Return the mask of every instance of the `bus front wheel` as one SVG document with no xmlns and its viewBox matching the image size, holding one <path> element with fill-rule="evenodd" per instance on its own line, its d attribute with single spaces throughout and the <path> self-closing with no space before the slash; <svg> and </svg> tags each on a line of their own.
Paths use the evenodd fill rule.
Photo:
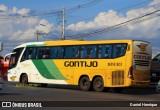
<svg viewBox="0 0 160 110">
<path fill-rule="evenodd" d="M 23 74 L 21 78 L 21 83 L 24 84 L 28 84 L 28 78 L 27 74 Z"/>
<path fill-rule="evenodd" d="M 102 77 L 96 77 L 93 82 L 93 89 L 98 92 L 100 92 L 104 90 L 104 83 Z"/>
<path fill-rule="evenodd" d="M 90 89 L 91 85 L 91 83 L 88 77 L 86 76 L 82 76 L 84 77 L 80 78 L 79 85 L 81 89 L 81 90 L 88 91 Z"/>
</svg>

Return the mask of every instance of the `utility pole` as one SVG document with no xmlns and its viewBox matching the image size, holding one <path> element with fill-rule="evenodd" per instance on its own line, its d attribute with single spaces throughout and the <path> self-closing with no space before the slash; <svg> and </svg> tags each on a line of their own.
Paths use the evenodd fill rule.
<svg viewBox="0 0 160 110">
<path fill-rule="evenodd" d="M 64 40 L 65 40 L 65 29 L 66 21 L 65 16 L 66 12 L 64 11 L 66 11 L 64 7 L 63 9 L 62 14 L 62 22 L 63 22 L 62 26 L 63 24 L 62 29 L 62 35 L 61 39 Z"/>
<path fill-rule="evenodd" d="M 39 35 L 44 35 L 42 36 L 47 35 L 48 35 L 48 34 L 40 32 L 38 32 L 38 29 L 35 34 L 36 34 L 36 41 L 37 43 L 39 39 Z"/>
</svg>

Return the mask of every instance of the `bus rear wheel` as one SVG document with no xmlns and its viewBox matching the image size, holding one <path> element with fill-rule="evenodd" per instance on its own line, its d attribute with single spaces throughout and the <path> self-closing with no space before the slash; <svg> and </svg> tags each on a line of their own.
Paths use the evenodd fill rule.
<svg viewBox="0 0 160 110">
<path fill-rule="evenodd" d="M 98 92 L 100 92 L 104 90 L 104 83 L 102 77 L 96 77 L 93 81 L 93 89 Z"/>
<path fill-rule="evenodd" d="M 90 89 L 91 85 L 91 83 L 88 77 L 87 76 L 83 76 L 85 77 L 80 78 L 79 85 L 81 89 L 81 90 L 88 91 Z"/>
<path fill-rule="evenodd" d="M 21 83 L 24 84 L 28 84 L 28 78 L 27 74 L 23 74 L 21 78 Z"/>
</svg>

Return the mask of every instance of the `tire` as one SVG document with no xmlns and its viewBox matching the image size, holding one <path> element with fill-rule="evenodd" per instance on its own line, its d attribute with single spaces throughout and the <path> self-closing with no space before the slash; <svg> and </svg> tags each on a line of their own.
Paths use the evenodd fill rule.
<svg viewBox="0 0 160 110">
<path fill-rule="evenodd" d="M 28 78 L 27 74 L 23 74 L 21 78 L 21 83 L 24 84 L 28 84 Z"/>
<path fill-rule="evenodd" d="M 91 83 L 88 77 L 86 76 L 85 76 L 81 78 L 79 82 L 79 87 L 80 85 L 81 90 L 86 91 L 90 90 L 91 84 Z"/>
<path fill-rule="evenodd" d="M 104 89 L 104 83 L 102 77 L 96 77 L 93 81 L 93 89 L 98 92 L 102 92 Z"/>
</svg>

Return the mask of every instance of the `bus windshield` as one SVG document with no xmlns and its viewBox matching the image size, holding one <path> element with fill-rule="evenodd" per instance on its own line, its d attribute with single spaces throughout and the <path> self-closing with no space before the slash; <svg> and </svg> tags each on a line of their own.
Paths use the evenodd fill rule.
<svg viewBox="0 0 160 110">
<path fill-rule="evenodd" d="M 19 57 L 23 49 L 24 48 L 18 48 L 14 50 L 13 49 L 13 54 L 11 55 L 9 65 L 9 69 L 16 67 Z"/>
</svg>

